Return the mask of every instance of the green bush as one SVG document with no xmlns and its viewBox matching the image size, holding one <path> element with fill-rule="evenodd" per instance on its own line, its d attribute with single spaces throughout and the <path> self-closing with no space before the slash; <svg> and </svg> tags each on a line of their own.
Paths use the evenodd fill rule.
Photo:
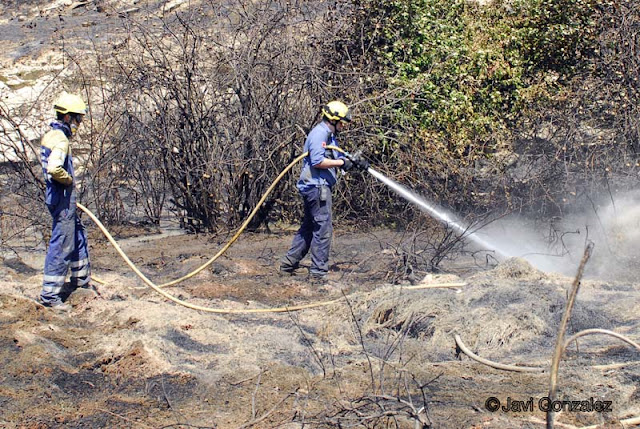
<svg viewBox="0 0 640 429">
<path fill-rule="evenodd" d="M 348 53 L 341 57 L 343 68 L 352 70 L 355 63 L 368 77 L 363 84 L 371 84 L 364 104 L 367 137 L 359 143 L 368 149 L 376 162 L 384 164 L 390 174 L 459 211 L 468 212 L 492 208 L 517 209 L 535 206 L 534 200 L 542 196 L 566 191 L 558 182 L 556 165 L 549 161 L 547 173 L 537 171 L 538 167 L 528 169 L 516 160 L 525 139 L 541 142 L 544 138 L 530 135 L 535 121 L 542 136 L 547 130 L 545 112 L 554 113 L 559 121 L 566 117 L 577 117 L 573 127 L 584 127 L 575 111 L 581 107 L 569 102 L 580 90 L 577 85 L 599 73 L 604 60 L 600 55 L 603 36 L 617 24 L 615 9 L 610 3 L 587 0 L 497 0 L 485 5 L 463 0 L 355 0 L 350 34 L 341 41 Z M 554 186 L 544 186 L 544 192 L 533 186 L 537 181 L 522 174 L 548 178 Z M 561 162 L 584 162 L 579 142 L 574 140 L 577 156 Z M 609 127 L 602 117 L 587 125 L 592 128 Z M 560 142 L 555 141 L 542 151 L 553 153 Z M 581 102 L 596 104 L 580 96 Z"/>
</svg>

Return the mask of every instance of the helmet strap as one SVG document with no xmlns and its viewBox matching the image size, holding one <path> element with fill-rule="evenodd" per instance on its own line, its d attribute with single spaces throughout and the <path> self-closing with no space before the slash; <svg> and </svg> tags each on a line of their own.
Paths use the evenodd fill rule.
<svg viewBox="0 0 640 429">
<path fill-rule="evenodd" d="M 337 132 L 337 123 L 338 121 L 330 119 L 325 117 L 324 119 L 331 127 L 332 132 L 335 133 Z"/>
</svg>

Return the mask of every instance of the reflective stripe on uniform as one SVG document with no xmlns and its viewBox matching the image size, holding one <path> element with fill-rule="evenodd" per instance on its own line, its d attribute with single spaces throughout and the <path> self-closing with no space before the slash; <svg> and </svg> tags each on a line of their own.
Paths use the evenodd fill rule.
<svg viewBox="0 0 640 429">
<path fill-rule="evenodd" d="M 88 275 L 89 273 L 89 268 L 88 266 L 84 268 L 77 271 L 75 271 L 72 269 L 70 276 L 71 277 L 84 277 Z"/>
<path fill-rule="evenodd" d="M 73 268 L 83 267 L 88 264 L 89 260 L 88 258 L 84 258 L 84 259 L 77 261 L 73 261 L 70 263 L 70 267 Z"/>
<path fill-rule="evenodd" d="M 60 283 L 64 283 L 66 276 L 58 276 L 48 275 L 44 275 L 44 282 Z"/>
<path fill-rule="evenodd" d="M 78 279 L 76 286 L 81 287 L 87 285 L 89 282 L 90 284 L 90 279 L 88 277 L 83 279 Z"/>
<path fill-rule="evenodd" d="M 62 289 L 62 285 L 58 286 L 55 286 L 43 285 L 43 292 L 47 293 L 51 293 L 56 294 L 60 293 L 61 289 Z"/>
</svg>

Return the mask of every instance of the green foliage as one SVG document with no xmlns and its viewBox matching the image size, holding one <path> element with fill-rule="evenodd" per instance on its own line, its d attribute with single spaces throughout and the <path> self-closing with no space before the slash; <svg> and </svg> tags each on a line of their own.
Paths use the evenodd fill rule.
<svg viewBox="0 0 640 429">
<path fill-rule="evenodd" d="M 363 0 L 358 3 L 362 14 L 372 14 L 361 21 L 366 28 L 363 32 L 369 35 L 373 54 L 384 66 L 390 87 L 405 87 L 406 102 L 396 105 L 400 115 L 409 114 L 418 126 L 428 130 L 441 140 L 446 141 L 452 154 L 460 157 L 490 151 L 496 142 L 493 136 L 502 128 L 518 101 L 516 89 L 521 86 L 521 69 L 515 66 L 510 52 L 500 48 L 499 39 L 509 37 L 510 28 L 503 25 L 493 25 L 488 33 L 481 30 L 495 17 L 483 15 L 482 10 L 463 0 L 433 0 L 395 1 Z M 479 152 L 470 154 L 469 149 L 474 143 L 482 148 Z"/>
<path fill-rule="evenodd" d="M 452 156 L 471 161 L 488 155 L 509 144 L 505 131 L 519 115 L 527 103 L 537 96 L 543 97 L 554 89 L 555 79 L 539 79 L 537 72 L 571 72 L 592 49 L 595 29 L 591 18 L 595 2 L 584 0 L 525 0 L 504 3 L 497 1 L 486 7 L 464 0 L 357 0 L 359 26 L 353 34 L 364 34 L 369 51 L 382 66 L 390 88 L 403 88 L 406 101 L 397 105 L 398 113 L 405 122 L 408 114 L 416 126 L 428 130 L 436 138 L 445 142 Z"/>
<path fill-rule="evenodd" d="M 518 45 L 528 72 L 543 71 L 541 72 L 556 71 L 562 73 L 573 73 L 586 59 L 592 55 L 598 33 L 596 27 L 595 12 L 601 2 L 596 0 L 520 0 L 515 5 L 520 16 L 518 26 L 517 37 L 514 41 L 514 45 Z"/>
<path fill-rule="evenodd" d="M 496 0 L 484 3 L 467 0 L 354 0 L 349 34 L 340 34 L 340 45 L 346 53 L 334 52 L 343 61 L 335 68 L 346 77 L 355 70 L 367 76 L 359 81 L 366 98 L 358 97 L 348 82 L 342 86 L 349 99 L 358 101 L 356 117 L 364 129 L 354 143 L 372 155 L 372 162 L 393 178 L 461 213 L 479 213 L 490 210 L 539 210 L 539 214 L 556 214 L 563 210 L 567 192 L 579 195 L 574 183 L 592 184 L 589 191 L 602 190 L 602 184 L 610 181 L 611 161 L 635 158 L 623 148 L 640 147 L 637 129 L 637 57 L 633 26 L 638 15 L 638 2 L 624 0 L 620 2 L 588 0 Z M 636 163 L 626 161 L 614 171 L 628 171 Z M 623 151 L 614 158 L 606 156 L 613 151 L 604 142 Z M 381 199 L 376 209 L 385 211 L 387 206 Z M 630 139 L 627 145 L 618 145 L 621 137 Z"/>
</svg>

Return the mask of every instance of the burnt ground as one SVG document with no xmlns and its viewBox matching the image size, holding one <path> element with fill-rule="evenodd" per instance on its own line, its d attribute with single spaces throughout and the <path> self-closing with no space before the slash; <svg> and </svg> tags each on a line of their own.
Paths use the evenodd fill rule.
<svg viewBox="0 0 640 429">
<path fill-rule="evenodd" d="M 90 231 L 93 272 L 107 283 L 97 286 L 99 294 L 79 290 L 68 298 L 74 310 L 62 316 L 33 302 L 40 289 L 44 250 L 28 242 L 15 254 L 2 251 L 0 275 L 0 428 L 188 428 L 415 427 L 416 418 L 435 428 L 542 428 L 545 415 L 536 402 L 547 395 L 549 374 L 506 372 L 476 363 L 458 352 L 453 336 L 458 334 L 477 355 L 503 363 L 548 367 L 572 278 L 538 271 L 520 259 L 511 259 L 495 267 L 480 267 L 465 257 L 443 264 L 443 271 L 426 279 L 426 283 L 465 282 L 460 289 L 410 289 L 411 282 L 397 283 L 399 235 L 389 231 L 336 233 L 330 284 L 321 287 L 307 283 L 304 270 L 296 277 L 279 277 L 274 266 L 289 245 L 293 232 L 246 234 L 217 262 L 193 278 L 166 290 L 184 301 L 208 307 L 238 309 L 265 309 L 341 298 L 337 303 L 290 313 L 214 314 L 179 306 L 143 285 L 96 230 Z M 0 89 L 7 100 L 24 99 L 30 107 L 62 69 L 72 68 L 61 52 L 74 56 L 101 46 L 113 47 L 126 36 L 122 18 L 157 15 L 181 2 L 29 0 L 0 3 L 0 39 L 3 44 Z M 612 401 L 612 412 L 565 412 L 557 418 L 564 428 L 598 424 L 615 428 L 618 420 L 640 415 L 640 354 L 611 337 L 587 336 L 571 347 L 561 365 L 558 396 L 563 399 Z M 152 229 L 117 230 L 125 251 L 147 276 L 160 283 L 186 274 L 215 254 L 228 237 L 156 234 Z M 568 330 L 570 334 L 588 328 L 607 328 L 639 341 L 640 283 L 630 274 L 625 281 L 584 279 Z M 490 397 L 535 402 L 534 411 L 490 413 L 483 404 Z M 625 255 L 637 254 L 637 240 L 633 240 Z"/>
<path fill-rule="evenodd" d="M 277 260 L 286 251 L 293 233 L 244 234 L 224 256 L 198 275 L 166 290 L 182 300 L 207 307 L 239 309 L 279 307 L 341 298 L 337 303 L 290 313 L 214 314 L 193 310 L 168 301 L 138 280 L 106 241 L 91 230 L 93 272 L 107 283 L 97 286 L 98 293 L 78 290 L 68 298 L 74 310 L 62 316 L 33 302 L 40 289 L 43 250 L 22 253 L 20 258 L 5 259 L 0 269 L 0 426 L 9 428 L 176 427 L 286 427 L 414 427 L 415 415 L 435 428 L 499 428 L 542 427 L 545 416 L 536 402 L 548 394 L 549 373 L 522 373 L 497 370 L 470 360 L 457 350 L 453 335 L 459 334 L 469 348 L 482 357 L 503 363 L 548 367 L 572 278 L 538 271 L 521 259 L 511 259 L 493 267 L 480 267 L 462 257 L 439 273 L 428 276 L 423 283 L 465 282 L 459 289 L 410 289 L 410 282 L 391 283 L 398 235 L 389 231 L 335 234 L 330 283 L 322 286 L 308 284 L 304 268 L 295 277 L 280 277 L 276 270 Z M 563 424 L 577 426 L 610 423 L 640 414 L 640 357 L 640 353 L 609 337 L 585 337 L 568 351 L 560 370 L 559 397 L 568 400 L 612 400 L 612 412 L 565 412 L 557 418 Z M 121 241 L 124 250 L 146 275 L 159 283 L 187 274 L 217 252 L 227 237 L 192 235 L 154 235 L 152 231 L 140 229 Z M 588 279 L 583 281 L 568 332 L 591 328 L 609 329 L 639 340 L 638 302 L 639 284 Z M 489 413 L 484 404 L 488 397 L 524 401 L 534 397 L 534 411 Z M 622 367 L 602 369 L 597 365 L 630 363 Z"/>
</svg>

